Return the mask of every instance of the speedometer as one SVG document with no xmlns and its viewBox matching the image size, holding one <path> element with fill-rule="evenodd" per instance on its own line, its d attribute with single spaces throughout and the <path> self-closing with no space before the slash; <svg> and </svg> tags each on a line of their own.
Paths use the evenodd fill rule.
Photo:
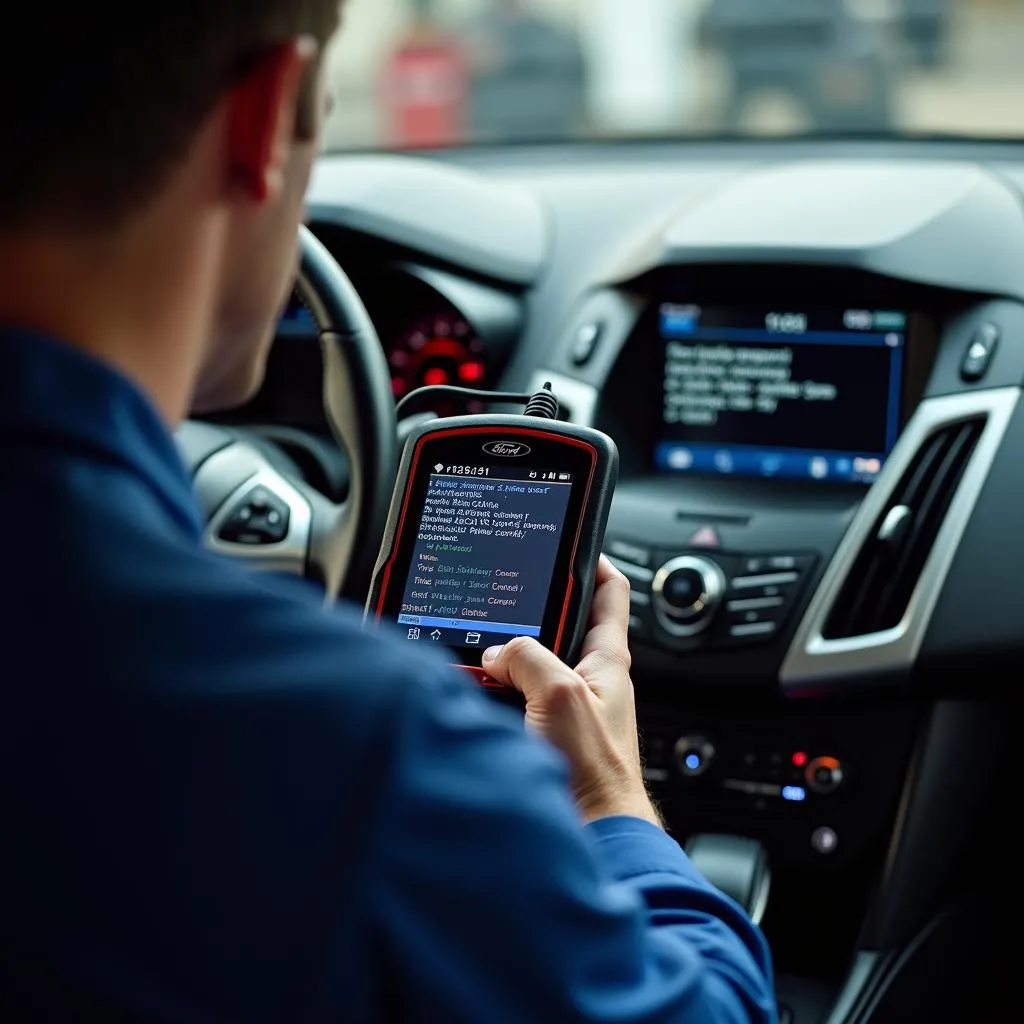
<svg viewBox="0 0 1024 1024">
<path fill-rule="evenodd" d="M 489 387 L 489 370 L 485 357 L 485 346 L 467 320 L 452 312 L 441 312 L 426 316 L 398 334 L 389 346 L 388 355 L 393 392 L 397 400 L 424 386 L 448 385 L 479 389 Z"/>
</svg>

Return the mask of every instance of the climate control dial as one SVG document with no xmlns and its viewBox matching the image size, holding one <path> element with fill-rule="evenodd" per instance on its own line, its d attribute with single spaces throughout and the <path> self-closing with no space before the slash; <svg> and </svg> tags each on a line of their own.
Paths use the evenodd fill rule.
<svg viewBox="0 0 1024 1024">
<path fill-rule="evenodd" d="M 831 794 L 842 785 L 844 780 L 843 766 L 839 760 L 833 757 L 817 757 L 809 762 L 805 769 L 805 779 L 808 786 L 813 792 L 823 795 Z"/>
<path fill-rule="evenodd" d="M 683 556 L 671 560 L 656 573 L 652 585 L 653 607 L 659 623 L 670 635 L 688 637 L 698 635 L 708 628 L 726 593 L 727 581 L 724 573 L 718 565 L 708 559 L 695 556 Z"/>
</svg>

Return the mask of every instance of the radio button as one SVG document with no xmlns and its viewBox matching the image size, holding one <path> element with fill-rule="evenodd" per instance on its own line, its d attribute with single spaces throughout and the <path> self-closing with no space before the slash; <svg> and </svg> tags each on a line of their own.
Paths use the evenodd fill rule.
<svg viewBox="0 0 1024 1024">
<path fill-rule="evenodd" d="M 627 578 L 632 586 L 646 589 L 650 586 L 655 575 L 653 571 L 642 566 L 636 565 L 614 556 L 609 555 L 610 560 Z"/>
<path fill-rule="evenodd" d="M 981 326 L 976 332 L 972 339 L 962 365 L 961 372 L 962 379 L 968 383 L 975 383 L 983 379 L 987 372 L 995 354 L 1001 336 L 999 328 L 993 324 L 988 323 Z"/>
<path fill-rule="evenodd" d="M 649 632 L 646 620 L 641 615 L 631 614 L 629 618 L 629 632 L 631 639 L 638 640 L 646 639 Z"/>
<path fill-rule="evenodd" d="M 572 350 L 572 361 L 576 366 L 581 367 L 589 363 L 596 351 L 604 334 L 605 326 L 602 321 L 593 321 L 582 324 L 577 331 Z"/>
<path fill-rule="evenodd" d="M 745 644 L 769 641 L 779 631 L 785 611 L 785 602 L 780 596 L 770 598 L 744 598 L 729 601 L 727 605 L 728 614 L 726 624 L 728 641 Z"/>
<path fill-rule="evenodd" d="M 743 577 L 782 573 L 802 573 L 812 569 L 817 557 L 812 554 L 783 553 L 778 553 L 749 556 L 743 560 L 741 573 Z"/>
<path fill-rule="evenodd" d="M 650 568 L 652 557 L 650 550 L 642 546 L 625 541 L 609 540 L 606 543 L 606 553 L 611 557 L 644 568 Z"/>
<path fill-rule="evenodd" d="M 786 600 L 780 596 L 762 596 L 730 600 L 727 605 L 727 610 L 732 613 L 761 612 L 782 608 Z"/>
<path fill-rule="evenodd" d="M 675 746 L 674 755 L 678 769 L 684 777 L 695 778 L 704 775 L 708 770 L 716 755 L 716 750 L 712 743 L 704 737 L 698 736 L 687 736 L 680 739 Z"/>
<path fill-rule="evenodd" d="M 748 623 L 739 623 L 729 627 L 729 636 L 735 640 L 761 640 L 769 638 L 777 632 L 778 625 L 774 620 Z"/>
<path fill-rule="evenodd" d="M 769 587 L 786 587 L 798 583 L 799 575 L 796 571 L 784 572 L 765 573 L 757 575 L 736 577 L 732 582 L 732 591 L 744 591 L 759 590 Z"/>
</svg>

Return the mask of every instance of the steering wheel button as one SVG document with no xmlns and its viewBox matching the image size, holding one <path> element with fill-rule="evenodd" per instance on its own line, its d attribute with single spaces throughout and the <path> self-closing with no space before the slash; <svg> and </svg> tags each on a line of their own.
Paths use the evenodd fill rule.
<svg viewBox="0 0 1024 1024">
<path fill-rule="evenodd" d="M 259 488 L 243 499 L 228 516 L 218 535 L 218 539 L 226 543 L 249 547 L 267 546 L 285 542 L 289 531 L 289 507 L 265 488 Z"/>
</svg>

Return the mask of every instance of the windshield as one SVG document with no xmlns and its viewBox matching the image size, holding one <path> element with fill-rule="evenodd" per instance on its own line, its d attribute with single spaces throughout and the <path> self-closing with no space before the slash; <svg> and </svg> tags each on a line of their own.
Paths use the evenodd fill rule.
<svg viewBox="0 0 1024 1024">
<path fill-rule="evenodd" d="M 1024 3 L 1020 0 L 347 0 L 344 27 L 328 58 L 328 78 L 335 101 L 325 140 L 327 149 L 432 147 L 484 143 L 636 137 L 892 134 L 1024 137 Z"/>
</svg>

